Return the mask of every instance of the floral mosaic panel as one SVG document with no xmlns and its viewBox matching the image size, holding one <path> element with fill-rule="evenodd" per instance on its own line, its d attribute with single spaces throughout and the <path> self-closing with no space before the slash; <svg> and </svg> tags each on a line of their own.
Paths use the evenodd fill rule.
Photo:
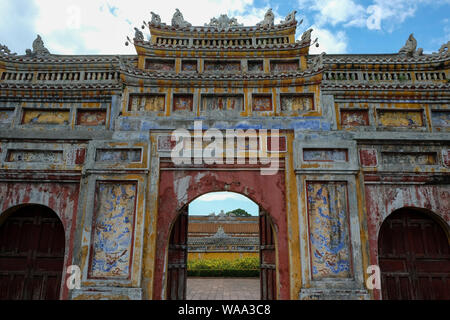
<svg viewBox="0 0 450 320">
<path fill-rule="evenodd" d="M 421 127 L 424 125 L 423 120 L 423 116 L 422 111 L 397 111 L 383 110 L 379 110 L 378 113 L 379 121 L 379 125 L 389 127 Z"/>
<path fill-rule="evenodd" d="M 179 95 L 174 95 L 173 100 L 173 110 L 176 111 L 192 111 L 193 109 L 193 95 L 189 94 L 181 94 Z"/>
<path fill-rule="evenodd" d="M 14 109 L 0 109 L 0 124 L 4 124 L 9 123 L 12 121 L 14 114 Z"/>
<path fill-rule="evenodd" d="M 270 95 L 253 95 L 253 99 L 252 110 L 255 111 L 272 111 L 272 96 Z"/>
<path fill-rule="evenodd" d="M 96 160 L 98 162 L 109 162 L 113 163 L 120 162 L 141 162 L 141 149 L 97 149 Z"/>
<path fill-rule="evenodd" d="M 351 277 L 351 260 L 350 237 L 348 221 L 349 217 L 347 199 L 347 184 L 338 182 L 309 182 L 307 185 L 307 194 L 309 223 L 310 241 L 311 259 L 313 279 L 317 280 L 329 278 L 347 278 Z"/>
<path fill-rule="evenodd" d="M 134 222 L 137 186 L 133 183 L 115 182 L 97 183 L 95 198 L 95 209 L 93 225 L 93 241 L 91 267 L 89 276 L 92 278 L 113 278 L 117 277 L 126 278 L 130 275 L 130 268 Z"/>
<path fill-rule="evenodd" d="M 304 149 L 303 153 L 304 161 L 308 161 L 339 162 L 347 162 L 348 158 L 347 149 Z"/>
<path fill-rule="evenodd" d="M 309 111 L 314 109 L 313 95 L 294 95 L 288 94 L 290 95 L 281 95 L 280 99 L 281 101 L 281 109 L 283 112 L 298 111 Z"/>
<path fill-rule="evenodd" d="M 295 71 L 299 70 L 299 61 L 297 60 L 293 61 L 275 61 L 271 62 L 271 71 L 276 72 L 286 72 Z"/>
<path fill-rule="evenodd" d="M 433 165 L 437 164 L 437 154 L 434 152 L 419 152 L 415 153 L 393 152 L 382 152 L 382 163 L 385 165 L 406 165 L 410 166 L 425 165 Z"/>
<path fill-rule="evenodd" d="M 69 117 L 70 119 L 70 111 L 62 111 L 44 110 L 32 109 L 30 110 L 24 110 L 22 122 L 24 124 L 34 124 L 57 125 L 68 125 L 70 122 Z"/>
<path fill-rule="evenodd" d="M 432 114 L 432 118 L 433 126 L 436 127 L 444 129 L 444 131 L 450 131 L 450 111 L 433 111 Z"/>
<path fill-rule="evenodd" d="M 9 150 L 7 156 L 7 162 L 17 162 L 38 163 L 63 163 L 63 151 L 58 151 L 36 150 Z"/>
<path fill-rule="evenodd" d="M 77 125 L 88 126 L 102 126 L 106 124 L 106 110 L 78 110 L 77 113 Z"/>
<path fill-rule="evenodd" d="M 202 111 L 227 110 L 236 110 L 243 111 L 243 100 L 244 100 L 242 95 L 233 96 L 221 95 L 210 95 L 202 97 Z"/>
<path fill-rule="evenodd" d="M 342 126 L 348 127 L 357 126 L 368 126 L 369 124 L 369 118 L 368 111 L 366 110 L 341 110 L 341 122 Z"/>
<path fill-rule="evenodd" d="M 182 71 L 193 72 L 197 71 L 197 61 L 183 61 L 182 64 Z"/>
<path fill-rule="evenodd" d="M 165 110 L 165 95 L 159 94 L 147 94 L 143 95 L 139 94 L 140 95 L 130 95 L 129 111 L 143 111 L 164 112 Z"/>
<path fill-rule="evenodd" d="M 241 65 L 240 61 L 205 61 L 204 64 L 204 70 L 207 71 L 232 72 L 237 72 L 241 71 Z"/>
<path fill-rule="evenodd" d="M 175 61 L 173 60 L 157 60 L 147 59 L 145 65 L 145 69 L 153 71 L 165 71 L 169 72 L 171 71 L 175 71 Z"/>
<path fill-rule="evenodd" d="M 248 71 L 251 72 L 263 72 L 264 70 L 263 65 L 263 61 L 248 61 Z"/>
</svg>

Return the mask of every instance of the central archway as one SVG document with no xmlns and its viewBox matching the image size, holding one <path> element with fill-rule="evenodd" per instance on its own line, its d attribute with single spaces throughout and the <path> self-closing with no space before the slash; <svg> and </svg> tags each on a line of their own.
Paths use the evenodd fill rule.
<svg viewBox="0 0 450 320">
<path fill-rule="evenodd" d="M 154 273 L 152 285 L 152 299 L 159 300 L 167 298 L 168 280 L 169 245 L 172 231 L 183 211 L 187 209 L 188 204 L 200 196 L 207 193 L 224 191 L 238 193 L 247 197 L 257 204 L 267 215 L 273 230 L 273 241 L 276 247 L 274 254 L 276 262 L 275 279 L 276 294 L 273 298 L 279 300 L 290 300 L 290 273 L 287 217 L 286 210 L 286 175 L 283 169 L 276 174 L 267 176 L 261 175 L 259 170 L 248 169 L 244 170 L 230 170 L 226 168 L 215 170 L 193 168 L 189 170 L 179 169 L 175 170 L 169 166 L 165 168 L 161 167 L 158 192 L 158 201 L 155 240 L 155 255 L 153 267 Z"/>
<path fill-rule="evenodd" d="M 189 251 L 188 253 L 189 244 L 188 246 L 189 206 L 198 200 L 194 200 L 186 205 L 179 211 L 179 215 L 171 229 L 169 241 L 168 260 L 167 268 L 166 299 L 171 300 L 186 300 L 187 278 L 187 266 Z M 244 199 L 252 203 L 258 208 L 256 212 L 258 227 L 258 235 L 259 242 L 257 247 L 259 262 L 260 296 L 261 300 L 274 300 L 277 296 L 276 250 L 276 244 L 273 225 L 269 214 L 250 199 L 242 195 L 230 192 L 222 193 L 208 193 L 199 197 L 200 198 L 210 195 L 221 195 L 226 194 L 230 196 L 235 195 Z M 224 211 L 222 211 L 221 219 L 225 219 Z"/>
</svg>

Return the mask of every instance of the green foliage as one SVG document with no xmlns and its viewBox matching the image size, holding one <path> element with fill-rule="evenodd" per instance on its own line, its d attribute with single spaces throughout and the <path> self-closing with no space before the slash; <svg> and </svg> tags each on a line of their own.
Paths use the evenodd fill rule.
<svg viewBox="0 0 450 320">
<path fill-rule="evenodd" d="M 247 217 L 252 216 L 249 213 L 242 209 L 236 209 L 232 211 L 226 213 L 227 216 L 231 216 L 229 215 L 233 214 L 238 217 Z"/>
<path fill-rule="evenodd" d="M 188 276 L 203 277 L 259 277 L 260 265 L 259 257 L 247 257 L 233 260 L 221 259 L 196 259 L 188 261 Z"/>
</svg>

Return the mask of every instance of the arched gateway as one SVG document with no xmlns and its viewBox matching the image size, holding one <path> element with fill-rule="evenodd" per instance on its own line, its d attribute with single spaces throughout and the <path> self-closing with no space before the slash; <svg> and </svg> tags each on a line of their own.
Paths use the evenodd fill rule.
<svg viewBox="0 0 450 320">
<path fill-rule="evenodd" d="M 186 300 L 187 279 L 188 235 L 188 205 L 180 210 L 180 213 L 174 224 L 170 233 L 168 256 L 166 294 L 166 299 L 173 300 Z M 262 300 L 272 300 L 277 298 L 276 254 L 276 250 L 275 237 L 272 222 L 269 214 L 260 208 L 259 220 L 260 276 L 260 296 Z"/>
<path fill-rule="evenodd" d="M 56 300 L 60 298 L 60 293 L 64 260 L 65 244 L 65 235 L 63 225 L 59 218 L 50 208 L 40 205 L 25 205 L 12 208 L 0 215 L 0 300 Z"/>
<path fill-rule="evenodd" d="M 368 267 L 378 265 L 378 230 L 388 214 L 402 207 L 423 207 L 439 214 L 447 228 L 450 222 L 450 150 L 448 142 L 450 115 L 448 106 L 450 53 L 446 42 L 431 55 L 415 48 L 413 35 L 399 51 L 382 54 L 317 54 L 313 48 L 318 44 L 309 27 L 297 21 L 295 10 L 281 22 L 269 11 L 262 22 L 247 27 L 224 15 L 203 26 L 191 26 L 177 9 L 172 20 L 153 14 L 145 32 L 136 27 L 134 37 L 127 42 L 135 47 L 135 55 L 55 55 L 48 52 L 40 36 L 25 54 L 14 54 L 2 43 L 0 49 L 0 211 L 25 203 L 43 204 L 58 213 L 66 230 L 64 267 L 79 266 L 80 288 L 69 289 L 61 279 L 61 299 L 167 299 L 173 277 L 169 273 L 171 231 L 184 207 L 202 194 L 219 191 L 237 192 L 250 198 L 270 217 L 275 247 L 266 246 L 275 256 L 276 266 L 273 289 L 267 289 L 267 299 L 380 299 L 380 292 L 366 287 Z M 442 297 L 438 287 L 446 281 L 445 251 L 439 251 L 434 263 L 435 251 L 427 251 L 438 231 L 409 240 L 418 220 L 421 230 L 435 230 L 427 220 L 392 217 L 381 232 L 380 249 L 386 299 L 399 288 L 412 296 L 418 284 L 431 283 L 432 297 Z M 48 289 L 60 267 L 62 240 L 54 248 L 49 246 L 44 260 L 35 254 L 27 266 L 12 267 L 10 250 L 1 257 L 1 268 L 12 271 L 1 278 L 0 286 L 9 286 L 13 274 L 29 279 L 35 265 L 54 266 L 34 285 Z M 11 244 L 12 237 L 3 238 L 7 247 L 17 253 L 17 261 L 27 258 L 21 252 L 41 253 L 39 231 L 49 227 L 55 239 L 63 236 L 56 222 L 48 223 L 47 210 L 33 206 L 22 209 L 34 211 L 33 218 L 25 217 L 3 225 L 4 229 L 29 226 L 35 234 L 25 247 Z M 14 291 L 15 297 L 56 298 L 57 291 Z M 383 240 L 404 235 L 401 241 L 415 250 L 397 251 Z M 278 173 L 264 176 L 269 168 Z M 441 236 L 439 249 L 446 243 Z M 428 278 L 419 270 L 428 270 Z"/>
<path fill-rule="evenodd" d="M 223 171 L 161 171 L 158 225 L 157 249 L 155 283 L 154 291 L 157 299 L 185 299 L 186 277 L 188 204 L 197 197 L 205 193 L 225 190 L 244 194 L 260 205 L 260 219 L 261 299 L 287 299 L 289 292 L 289 277 L 285 195 L 285 191 L 281 188 L 273 188 L 284 184 L 284 172 L 271 176 L 261 176 L 258 171 L 241 171 L 237 172 Z M 180 190 L 181 181 L 185 182 L 185 189 Z M 188 180 L 198 182 L 189 185 Z"/>
<path fill-rule="evenodd" d="M 379 262 L 381 270 L 382 299 L 411 300 L 415 299 L 424 300 L 450 299 L 450 254 L 449 239 L 445 229 L 435 219 L 432 215 L 412 208 L 403 208 L 392 213 L 384 222 L 379 232 Z"/>
</svg>

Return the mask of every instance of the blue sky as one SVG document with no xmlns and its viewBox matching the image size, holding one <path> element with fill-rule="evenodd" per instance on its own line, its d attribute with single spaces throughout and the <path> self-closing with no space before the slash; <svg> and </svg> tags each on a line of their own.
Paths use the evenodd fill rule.
<svg viewBox="0 0 450 320">
<path fill-rule="evenodd" d="M 259 210 L 258 205 L 248 198 L 240 194 L 231 192 L 218 192 L 214 193 L 209 193 L 202 196 L 196 199 L 190 203 L 189 208 L 189 215 L 209 215 L 212 213 L 219 214 L 222 209 L 225 213 L 237 209 L 242 209 L 246 211 L 250 214 L 254 216 L 259 216 Z"/>
<path fill-rule="evenodd" d="M 312 48 L 312 53 L 326 52 L 330 54 L 335 53 L 395 53 L 402 47 L 410 33 L 414 33 L 420 47 L 427 53 L 437 52 L 441 45 L 450 40 L 450 0 L 251 0 L 167 0 L 163 1 L 149 0 L 143 1 L 129 0 L 0 0 L 0 11 L 2 15 L 0 22 L 0 43 L 6 45 L 14 52 L 22 55 L 31 45 L 37 34 L 41 35 L 47 47 L 55 54 L 134 54 L 134 48 L 124 46 L 126 37 L 134 34 L 133 28 L 142 26 L 142 20 L 149 21 L 151 11 L 158 13 L 164 22 L 169 23 L 176 8 L 180 9 L 186 19 L 194 25 L 202 25 L 220 14 L 225 13 L 236 18 L 245 25 L 253 25 L 262 20 L 268 8 L 273 8 L 277 23 L 293 10 L 297 10 L 297 21 L 304 19 L 304 23 L 298 28 L 297 36 L 310 27 L 314 29 L 313 38 L 319 38 L 320 48 Z"/>
</svg>

